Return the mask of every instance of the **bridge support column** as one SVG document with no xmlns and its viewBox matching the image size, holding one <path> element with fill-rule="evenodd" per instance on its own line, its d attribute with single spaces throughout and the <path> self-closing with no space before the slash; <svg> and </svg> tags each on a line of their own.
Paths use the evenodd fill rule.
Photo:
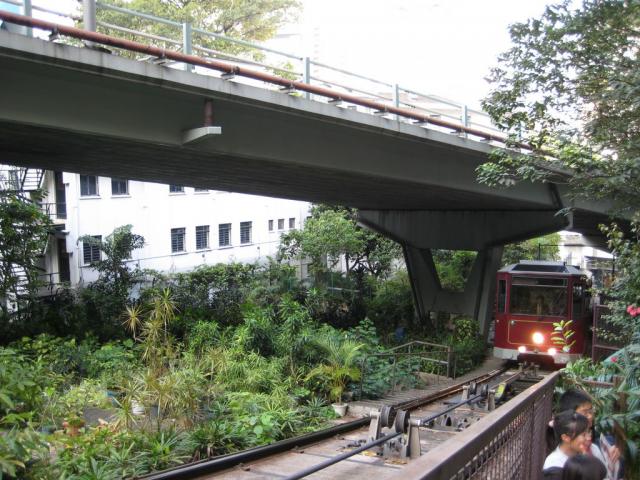
<svg viewBox="0 0 640 480">
<path fill-rule="evenodd" d="M 478 320 L 483 336 L 487 336 L 492 315 L 495 275 L 501 264 L 503 245 L 568 228 L 573 218 L 557 216 L 555 210 L 521 211 L 395 211 L 359 210 L 359 222 L 397 241 L 403 246 L 418 315 L 423 321 L 431 311 L 441 311 L 468 315 Z M 465 250 L 478 252 L 463 292 L 453 292 L 442 289 L 432 256 L 432 249 Z"/>
<path fill-rule="evenodd" d="M 441 311 L 468 315 L 478 321 L 482 335 L 486 338 L 492 316 L 493 298 L 495 294 L 495 274 L 500 266 L 502 255 L 503 247 L 499 246 L 484 249 L 478 252 L 468 279 L 462 292 L 455 292 L 444 290 L 441 285 L 432 256 L 431 249 L 421 249 L 404 244 L 403 248 L 408 271 L 410 276 L 416 309 L 421 320 L 426 320 L 430 311 Z"/>
</svg>

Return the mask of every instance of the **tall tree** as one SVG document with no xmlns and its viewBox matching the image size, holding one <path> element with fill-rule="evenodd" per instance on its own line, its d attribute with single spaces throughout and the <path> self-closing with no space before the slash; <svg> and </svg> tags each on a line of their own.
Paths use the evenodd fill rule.
<svg viewBox="0 0 640 480">
<path fill-rule="evenodd" d="M 21 300 L 34 295 L 41 282 L 37 281 L 42 271 L 39 265 L 42 256 L 46 247 L 51 225 L 50 219 L 38 206 L 36 202 L 42 196 L 36 192 L 34 200 L 26 200 L 11 192 L 0 192 L 0 312 L 5 318 L 9 311 L 7 301 L 18 304 Z"/>
<path fill-rule="evenodd" d="M 382 277 L 388 274 L 395 259 L 401 258 L 402 254 L 398 244 L 378 234 L 357 225 L 355 210 L 341 207 L 332 207 L 319 205 L 313 207 L 311 216 L 306 222 L 302 230 L 294 230 L 282 236 L 279 252 L 279 257 L 283 259 L 310 257 L 312 261 L 312 267 L 317 272 L 336 267 L 343 257 L 347 275 L 354 274 L 360 279 L 365 275 L 372 275 L 376 277 Z"/>
<path fill-rule="evenodd" d="M 638 43 L 640 39 L 640 3 L 636 0 L 584 0 L 581 6 L 574 9 L 572 0 L 566 0 L 560 4 L 548 7 L 541 18 L 513 25 L 510 30 L 513 47 L 499 58 L 499 64 L 490 75 L 494 90 L 482 104 L 498 125 L 508 132 L 513 143 L 527 143 L 532 149 L 530 155 L 504 151 L 495 154 L 493 161 L 480 167 L 479 179 L 487 184 L 507 186 L 524 179 L 568 184 L 573 195 L 591 198 L 616 198 L 620 210 L 637 213 L 640 203 L 640 190 L 632 184 L 640 172 L 640 68 Z"/>
<path fill-rule="evenodd" d="M 116 295 L 125 297 L 129 296 L 129 291 L 137 277 L 139 270 L 130 270 L 126 261 L 131 258 L 132 251 L 144 247 L 144 237 L 132 232 L 132 225 L 124 225 L 117 228 L 103 240 L 89 235 L 81 236 L 77 241 L 96 246 L 102 252 L 101 259 L 92 263 L 92 267 L 100 273 L 99 281 L 108 286 Z"/>
</svg>

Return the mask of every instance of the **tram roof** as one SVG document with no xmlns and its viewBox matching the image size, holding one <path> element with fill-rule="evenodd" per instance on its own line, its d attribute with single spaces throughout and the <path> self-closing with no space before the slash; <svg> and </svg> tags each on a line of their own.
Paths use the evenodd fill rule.
<svg viewBox="0 0 640 480">
<path fill-rule="evenodd" d="M 499 270 L 499 272 L 520 273 L 539 273 L 554 274 L 577 275 L 585 275 L 586 273 L 578 267 L 561 262 L 551 261 L 527 260 L 521 260 L 520 262 L 506 266 Z"/>
</svg>

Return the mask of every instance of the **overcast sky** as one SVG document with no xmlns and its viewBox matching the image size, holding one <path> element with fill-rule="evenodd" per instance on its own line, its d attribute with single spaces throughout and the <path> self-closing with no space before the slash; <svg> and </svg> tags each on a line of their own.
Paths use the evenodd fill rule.
<svg viewBox="0 0 640 480">
<path fill-rule="evenodd" d="M 550 0 L 301 0 L 304 8 L 298 26 L 290 26 L 284 29 L 301 36 L 286 46 L 302 56 L 310 56 L 323 62 L 419 91 L 450 98 L 478 108 L 480 100 L 490 91 L 485 79 L 498 54 L 509 47 L 508 25 L 540 15 Z M 37 4 L 46 4 L 53 8 L 66 10 L 76 5 L 76 0 L 35 0 Z"/>
<path fill-rule="evenodd" d="M 323 62 L 341 65 L 345 68 L 420 91 L 451 98 L 476 107 L 489 90 L 485 78 L 499 53 L 508 49 L 510 42 L 508 32 L 508 25 L 541 15 L 548 0 L 304 0 L 305 13 L 300 20 L 308 31 L 310 26 L 320 32 L 321 45 L 311 45 L 311 49 L 319 52 Z"/>
</svg>

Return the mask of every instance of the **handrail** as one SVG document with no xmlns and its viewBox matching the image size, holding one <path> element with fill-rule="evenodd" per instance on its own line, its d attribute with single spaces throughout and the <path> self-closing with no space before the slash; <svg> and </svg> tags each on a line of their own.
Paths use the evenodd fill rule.
<svg viewBox="0 0 640 480">
<path fill-rule="evenodd" d="M 367 363 L 371 358 L 393 357 L 392 382 L 392 392 L 394 392 L 397 384 L 396 379 L 396 367 L 399 357 L 407 357 L 411 359 L 417 359 L 441 366 L 446 366 L 446 371 L 447 377 L 453 376 L 455 379 L 455 358 L 452 346 L 421 341 L 413 341 L 394 347 L 382 352 L 377 352 L 365 354 L 362 358 L 361 362 L 361 373 L 359 385 L 359 398 L 362 399 L 364 386 L 365 374 L 367 371 Z M 434 350 L 427 351 L 423 350 L 417 351 L 413 350 L 415 346 L 422 347 L 434 347 Z M 400 351 L 408 348 L 407 352 Z"/>
<path fill-rule="evenodd" d="M 486 416 L 446 442 L 439 445 L 404 468 L 401 475 L 403 480 L 437 480 L 458 478 L 457 474 L 477 457 L 482 465 L 490 464 L 495 450 L 510 447 L 507 441 L 498 442 L 498 437 L 520 416 L 526 414 L 526 421 L 532 424 L 535 420 L 543 423 L 545 427 L 551 416 L 553 389 L 560 372 L 554 372 L 538 383 L 530 387 L 490 415 Z M 528 474 L 541 472 L 544 455 L 540 455 L 544 439 L 544 429 L 539 425 L 535 431 L 542 434 L 538 436 L 533 435 L 533 424 L 527 439 L 523 437 L 519 444 L 527 446 L 525 455 L 532 457 L 529 464 L 521 466 L 523 471 L 515 471 L 518 465 L 509 454 L 496 459 L 506 466 L 502 471 L 503 476 L 493 478 L 517 478 L 529 478 L 537 478 Z M 400 474 L 394 478 L 400 478 Z"/>
<path fill-rule="evenodd" d="M 397 119 L 414 120 L 416 124 L 426 127 L 433 126 L 451 130 L 451 133 L 470 135 L 481 139 L 507 144 L 507 137 L 496 133 L 492 126 L 482 125 L 480 129 L 467 125 L 464 119 L 462 123 L 443 120 L 428 114 L 423 114 L 413 109 L 401 108 L 397 97 L 399 92 L 407 92 L 451 106 L 461 105 L 457 103 L 431 95 L 426 95 L 394 85 L 288 53 L 210 32 L 171 20 L 111 5 L 101 2 L 96 2 L 98 7 L 136 16 L 176 27 L 181 26 L 183 30 L 183 52 L 191 52 L 191 39 L 184 36 L 185 25 L 189 27 L 190 36 L 194 33 L 210 36 L 240 45 L 303 61 L 303 81 L 292 80 L 263 72 L 251 70 L 235 65 L 213 60 L 208 61 L 194 55 L 172 51 L 106 35 L 7 12 L 0 11 L 0 19 L 28 27 L 37 28 L 88 41 L 171 60 L 188 65 L 193 65 L 221 72 L 277 85 L 287 89 L 305 92 L 308 99 L 311 94 L 337 101 L 345 102 L 384 113 L 395 114 Z M 312 85 L 309 71 L 310 65 L 326 68 L 388 87 L 393 87 L 391 105 L 318 86 Z M 526 144 L 514 143 L 517 148 L 530 149 Z M 463 104 L 461 112 L 482 113 L 467 109 Z M 136 35 L 150 36 L 142 32 L 130 31 Z M 285 71 L 281 67 L 267 67 Z M 108 25 L 111 29 L 118 26 Z M 174 40 L 175 45 L 182 43 Z M 201 47 L 193 45 L 196 49 Z"/>
</svg>

